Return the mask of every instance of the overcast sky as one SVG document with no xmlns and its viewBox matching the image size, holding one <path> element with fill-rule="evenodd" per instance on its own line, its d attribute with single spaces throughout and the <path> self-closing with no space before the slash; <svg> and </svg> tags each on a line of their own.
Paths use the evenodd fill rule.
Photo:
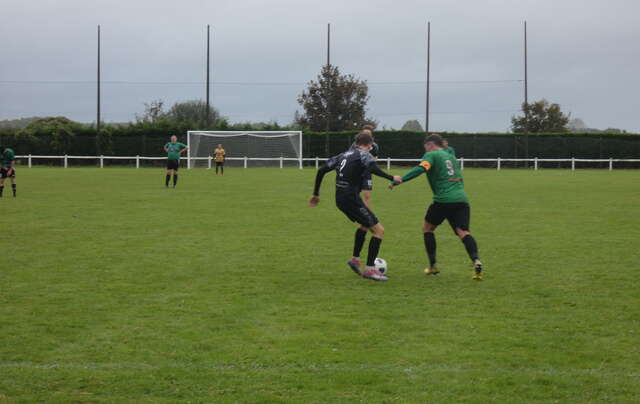
<svg viewBox="0 0 640 404">
<path fill-rule="evenodd" d="M 408 119 L 418 119 L 424 125 L 425 96 L 426 22 L 432 23 L 432 129 L 455 131 L 506 131 L 523 100 L 523 21 L 528 20 L 529 52 L 529 101 L 544 98 L 562 105 L 563 110 L 597 128 L 616 127 L 640 133 L 639 93 L 640 35 L 640 0 L 437 0 L 329 0 L 317 1 L 295 0 L 0 0 L 0 119 L 60 114 L 83 122 L 95 121 L 96 25 L 102 25 L 103 120 L 120 122 L 133 120 L 149 100 L 162 99 L 167 103 L 204 97 L 206 23 L 213 29 L 213 105 L 233 121 L 266 121 L 291 122 L 297 106 L 296 99 L 308 80 L 315 78 L 326 58 L 326 23 L 332 23 L 332 63 L 370 82 L 369 114 L 383 126 L 399 128 Z"/>
</svg>

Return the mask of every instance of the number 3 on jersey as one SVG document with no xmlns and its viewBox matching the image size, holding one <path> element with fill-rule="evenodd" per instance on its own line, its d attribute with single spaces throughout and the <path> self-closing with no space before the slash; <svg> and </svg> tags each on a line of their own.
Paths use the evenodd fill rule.
<svg viewBox="0 0 640 404">
<path fill-rule="evenodd" d="M 445 164 L 447 168 L 447 173 L 449 176 L 453 176 L 455 174 L 455 170 L 453 166 L 453 164 L 450 160 L 446 160 L 445 163 Z"/>
</svg>

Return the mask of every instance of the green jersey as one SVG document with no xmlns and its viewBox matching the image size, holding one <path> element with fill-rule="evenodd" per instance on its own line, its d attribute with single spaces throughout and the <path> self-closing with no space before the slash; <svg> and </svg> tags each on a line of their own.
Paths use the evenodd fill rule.
<svg viewBox="0 0 640 404">
<path fill-rule="evenodd" d="M 15 154 L 13 150 L 9 148 L 6 148 L 4 152 L 3 152 L 1 156 L 2 162 L 2 166 L 5 167 L 11 167 L 12 163 L 15 159 Z"/>
<path fill-rule="evenodd" d="M 455 151 L 451 146 L 445 148 L 443 149 L 446 153 L 447 152 L 455 157 L 456 156 Z"/>
<path fill-rule="evenodd" d="M 174 143 L 170 142 L 165 145 L 165 149 L 167 150 L 169 160 L 179 160 L 180 158 L 180 151 L 187 147 L 185 144 L 178 142 Z"/>
<path fill-rule="evenodd" d="M 468 202 L 468 198 L 464 190 L 464 182 L 460 170 L 459 164 L 455 156 L 444 150 L 437 150 L 428 152 L 424 155 L 420 164 L 402 177 L 403 183 L 417 177 L 423 173 L 427 172 L 428 181 L 433 193 L 433 198 L 435 202 L 445 203 Z"/>
</svg>

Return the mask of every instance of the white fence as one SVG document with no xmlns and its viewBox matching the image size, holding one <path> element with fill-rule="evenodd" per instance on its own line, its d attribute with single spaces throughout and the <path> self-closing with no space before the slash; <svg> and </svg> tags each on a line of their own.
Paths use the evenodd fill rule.
<svg viewBox="0 0 640 404">
<path fill-rule="evenodd" d="M 466 163 L 482 162 L 495 163 L 497 170 L 501 170 L 503 163 L 522 163 L 526 162 L 531 163 L 534 170 L 538 170 L 540 163 L 571 163 L 571 170 L 576 170 L 576 163 L 607 163 L 609 171 L 614 169 L 614 163 L 621 162 L 640 163 L 640 159 L 583 159 L 579 158 L 561 159 L 554 159 L 532 158 L 527 159 L 477 158 L 464 158 L 462 157 L 458 159 L 461 165 L 461 169 L 464 169 Z M 26 159 L 28 162 L 28 168 L 32 167 L 34 160 L 42 159 L 51 160 L 62 160 L 64 168 L 68 168 L 69 160 L 95 160 L 99 161 L 99 166 L 103 169 L 105 160 L 135 160 L 135 166 L 139 169 L 141 161 L 161 161 L 166 160 L 166 157 L 122 156 L 72 156 L 68 155 L 60 156 L 38 155 L 20 155 L 22 156 L 15 156 L 19 159 Z M 294 162 L 299 163 L 301 159 L 295 158 L 256 158 L 242 157 L 230 158 L 225 159 L 228 161 L 242 161 L 244 168 L 248 167 L 250 162 L 255 161 L 270 161 L 279 163 L 280 168 L 284 168 L 284 162 Z M 384 158 L 377 161 L 386 165 L 389 170 L 392 164 L 397 163 L 405 164 L 414 162 L 419 163 L 422 159 L 406 159 Z M 314 163 L 316 170 L 327 158 L 314 157 L 316 158 L 303 158 L 303 162 L 309 162 Z M 207 168 L 212 168 L 213 157 L 191 157 L 190 161 L 208 161 Z"/>
</svg>

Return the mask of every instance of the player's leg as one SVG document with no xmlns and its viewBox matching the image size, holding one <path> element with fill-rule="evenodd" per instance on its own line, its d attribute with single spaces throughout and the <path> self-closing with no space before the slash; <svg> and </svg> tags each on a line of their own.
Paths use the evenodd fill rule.
<svg viewBox="0 0 640 404">
<path fill-rule="evenodd" d="M 3 195 L 5 179 L 6 173 L 5 175 L 5 170 L 3 167 L 0 172 L 0 197 L 4 196 Z"/>
<path fill-rule="evenodd" d="M 354 238 L 354 255 L 359 255 L 363 245 L 367 230 L 372 232 L 372 236 L 370 240 L 366 266 L 364 272 L 360 273 L 360 264 L 358 259 L 355 263 L 353 258 L 347 263 L 352 270 L 366 278 L 377 280 L 387 280 L 387 278 L 375 269 L 375 259 L 377 256 L 384 233 L 384 228 L 380 225 L 378 220 L 374 214 L 365 206 L 361 198 L 357 195 L 346 195 L 342 196 L 336 195 L 336 205 L 350 220 L 359 223 L 360 226 Z"/>
<path fill-rule="evenodd" d="M 218 175 L 219 169 L 219 162 L 215 162 L 215 171 L 216 175 Z"/>
<path fill-rule="evenodd" d="M 15 198 L 17 195 L 16 175 L 15 169 L 14 167 L 11 178 L 11 181 L 13 197 Z"/>
<path fill-rule="evenodd" d="M 470 209 L 469 205 L 465 203 L 457 207 L 448 220 L 455 229 L 456 234 L 462 242 L 468 255 L 474 266 L 474 272 L 473 279 L 478 280 L 482 280 L 482 274 L 483 266 L 479 258 L 478 248 L 476 240 L 470 233 Z"/>
<path fill-rule="evenodd" d="M 376 224 L 370 227 L 369 230 L 372 234 L 369 244 L 368 250 L 367 261 L 364 272 L 362 274 L 363 277 L 374 280 L 383 281 L 389 280 L 386 276 L 379 272 L 375 267 L 375 260 L 378 256 L 384 235 L 384 228 L 376 219 Z"/>
<path fill-rule="evenodd" d="M 221 162 L 220 165 L 221 171 L 221 175 L 224 175 L 224 162 Z"/>
<path fill-rule="evenodd" d="M 373 183 L 371 175 L 368 175 L 363 178 L 363 181 L 361 187 L 363 198 L 364 203 L 367 208 L 371 209 L 370 203 L 372 187 Z"/>
<path fill-rule="evenodd" d="M 439 273 L 436 256 L 437 247 L 435 233 L 436 228 L 444 221 L 445 217 L 444 206 L 441 204 L 433 202 L 428 209 L 423 222 L 423 239 L 425 248 L 429 262 L 429 266 L 423 271 L 428 275 L 435 275 Z"/>
<path fill-rule="evenodd" d="M 363 226 L 359 226 L 355 232 L 353 253 L 352 257 L 348 264 L 354 272 L 360 275 L 360 266 L 361 268 L 360 255 L 366 238 L 366 234 L 369 229 Z"/>
<path fill-rule="evenodd" d="M 165 187 L 168 187 L 172 173 L 173 170 L 171 168 L 171 160 L 167 160 L 167 165 L 165 183 Z"/>
<path fill-rule="evenodd" d="M 363 195 L 363 201 L 366 207 L 370 208 L 371 191 L 369 190 L 364 190 L 362 191 Z"/>
<path fill-rule="evenodd" d="M 173 188 L 175 188 L 177 184 L 178 180 L 178 174 L 179 164 L 179 160 L 174 160 L 173 175 Z"/>
</svg>

